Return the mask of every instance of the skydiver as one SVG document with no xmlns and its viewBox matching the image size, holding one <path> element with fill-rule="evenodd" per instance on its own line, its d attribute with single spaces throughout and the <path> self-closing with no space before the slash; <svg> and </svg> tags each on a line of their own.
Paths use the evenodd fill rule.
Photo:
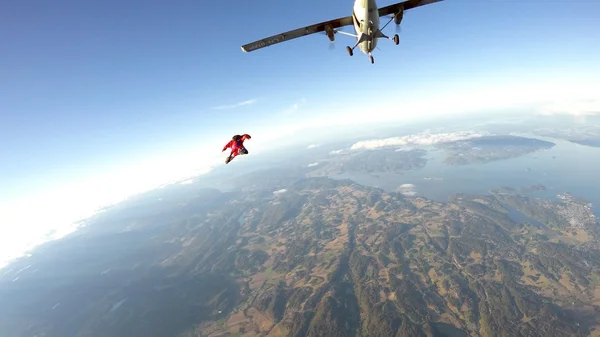
<svg viewBox="0 0 600 337">
<path fill-rule="evenodd" d="M 251 136 L 247 134 L 241 135 L 234 135 L 230 141 L 225 145 L 222 151 L 223 153 L 227 148 L 231 148 L 231 152 L 225 162 L 227 164 L 232 160 L 238 155 L 240 154 L 244 155 L 248 154 L 248 151 L 243 144 L 246 139 L 251 139 Z"/>
</svg>

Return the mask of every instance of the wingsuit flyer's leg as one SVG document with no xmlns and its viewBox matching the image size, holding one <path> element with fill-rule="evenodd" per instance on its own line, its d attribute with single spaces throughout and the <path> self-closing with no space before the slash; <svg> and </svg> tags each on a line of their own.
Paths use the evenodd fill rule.
<svg viewBox="0 0 600 337">
<path fill-rule="evenodd" d="M 237 149 L 233 150 L 232 151 L 228 157 L 225 162 L 227 164 L 233 160 L 238 154 L 239 149 L 235 148 Z"/>
</svg>

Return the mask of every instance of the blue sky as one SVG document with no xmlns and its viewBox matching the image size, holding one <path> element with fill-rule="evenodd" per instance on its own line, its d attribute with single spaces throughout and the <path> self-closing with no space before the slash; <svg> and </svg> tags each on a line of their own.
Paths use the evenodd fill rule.
<svg viewBox="0 0 600 337">
<path fill-rule="evenodd" d="M 239 46 L 276 33 L 351 14 L 352 0 L 257 1 L 218 1 L 211 3 L 196 1 L 122 1 L 86 2 L 60 1 L 6 1 L 0 4 L 0 158 L 0 204 L 10 209 L 15 202 L 29 203 L 29 211 L 41 210 L 58 205 L 57 196 L 81 199 L 96 195 L 95 203 L 104 202 L 102 198 L 116 192 L 110 181 L 120 186 L 139 171 L 147 172 L 143 179 L 119 192 L 127 194 L 154 180 L 187 172 L 220 155 L 221 146 L 235 133 L 250 132 L 255 152 L 269 149 L 267 130 L 285 130 L 284 125 L 319 123 L 354 108 L 353 119 L 365 114 L 360 107 L 390 109 L 418 96 L 422 103 L 441 95 L 469 95 L 469 90 L 502 84 L 506 87 L 529 81 L 563 83 L 598 77 L 600 53 L 599 1 L 498 1 L 450 0 L 409 11 L 405 15 L 398 47 L 390 41 L 380 41 L 373 66 L 361 52 L 349 57 L 344 49 L 353 39 L 339 34 L 333 51 L 325 35 L 314 35 L 245 54 Z M 194 163 L 173 173 L 169 167 Z M 379 6 L 391 5 L 393 1 L 378 1 Z M 394 35 L 393 23 L 384 32 Z M 504 99 L 512 95 L 507 88 Z"/>
</svg>

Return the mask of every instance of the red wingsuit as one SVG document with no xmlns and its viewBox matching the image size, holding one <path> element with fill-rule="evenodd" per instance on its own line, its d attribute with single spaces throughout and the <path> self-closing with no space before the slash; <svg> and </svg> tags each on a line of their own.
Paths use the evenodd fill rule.
<svg viewBox="0 0 600 337">
<path fill-rule="evenodd" d="M 248 154 L 247 150 L 244 146 L 244 141 L 248 139 L 251 139 L 251 136 L 247 134 L 242 134 L 244 135 L 236 135 L 232 137 L 232 140 L 227 143 L 224 147 L 222 151 L 223 153 L 227 148 L 231 148 L 231 152 L 229 156 L 226 161 L 226 163 L 228 163 L 235 157 L 240 154 L 240 152 L 243 154 Z"/>
</svg>

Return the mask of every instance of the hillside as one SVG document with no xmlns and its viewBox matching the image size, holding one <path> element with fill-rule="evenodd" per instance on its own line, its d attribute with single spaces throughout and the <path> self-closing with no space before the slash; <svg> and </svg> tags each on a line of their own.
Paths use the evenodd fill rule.
<svg viewBox="0 0 600 337">
<path fill-rule="evenodd" d="M 600 303 L 600 257 L 598 223 L 585 202 L 568 195 L 558 204 L 529 198 L 505 189 L 483 196 L 458 195 L 446 204 L 362 186 L 347 180 L 339 181 L 323 178 L 307 178 L 270 190 L 254 190 L 225 194 L 212 190 L 197 190 L 186 186 L 187 198 L 174 194 L 158 202 L 155 195 L 142 197 L 100 215 L 74 237 L 45 246 L 38 254 L 14 264 L 0 279 L 0 329 L 14 335 L 83 336 L 340 336 L 585 336 L 600 323 L 595 321 Z M 145 208 L 136 207 L 143 200 Z"/>
</svg>

